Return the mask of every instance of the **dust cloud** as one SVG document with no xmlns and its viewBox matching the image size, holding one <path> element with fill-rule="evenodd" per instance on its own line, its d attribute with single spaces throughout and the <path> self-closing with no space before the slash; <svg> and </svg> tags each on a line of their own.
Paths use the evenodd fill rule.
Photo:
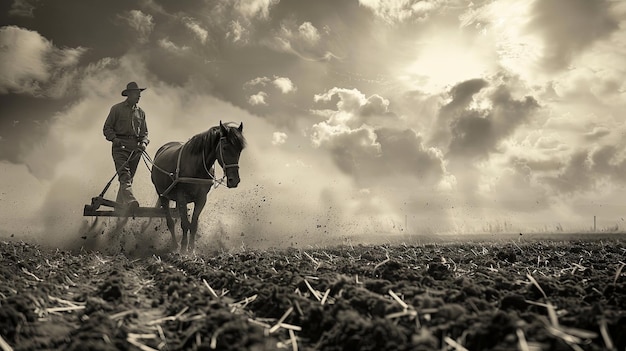
<svg viewBox="0 0 626 351">
<path fill-rule="evenodd" d="M 211 191 L 199 225 L 198 246 L 209 249 L 258 248 L 334 244 L 359 241 L 359 235 L 401 232 L 401 218 L 382 200 L 377 206 L 377 215 L 360 212 L 368 196 L 354 184 L 351 178 L 340 171 L 323 152 L 312 147 L 307 136 L 293 134 L 286 145 L 273 145 L 272 138 L 275 129 L 261 118 L 209 96 L 190 96 L 177 89 L 164 86 L 146 91 L 140 103 L 147 112 L 151 143 L 146 151 L 153 156 L 159 146 L 170 141 L 183 141 L 223 121 L 243 122 L 248 145 L 242 154 L 240 165 L 241 184 L 235 189 L 220 187 Z M 171 237 L 162 219 L 87 218 L 82 216 L 83 206 L 100 193 L 114 174 L 110 145 L 102 135 L 102 124 L 113 100 L 98 92 L 94 92 L 55 116 L 46 138 L 22 158 L 28 169 L 12 164 L 7 165 L 19 176 L 39 185 L 21 187 L 22 194 L 10 194 L 11 198 L 23 202 L 17 206 L 3 206 L 2 220 L 12 224 L 4 229 L 7 233 L 34 240 L 46 245 L 63 248 L 128 250 L 143 247 L 163 248 Z M 156 206 L 157 197 L 150 179 L 150 169 L 141 161 L 133 186 L 135 194 L 142 206 Z M 117 179 L 111 185 L 104 198 L 114 199 L 117 191 Z M 31 223 L 29 231 L 18 223 Z M 177 222 L 177 240 L 180 240 L 180 228 Z M 217 166 L 217 172 L 220 177 L 223 171 Z"/>
</svg>

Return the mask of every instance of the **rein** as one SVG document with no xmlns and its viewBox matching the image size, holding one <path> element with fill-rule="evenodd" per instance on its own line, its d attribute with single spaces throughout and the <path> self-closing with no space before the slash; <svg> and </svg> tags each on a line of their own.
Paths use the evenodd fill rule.
<svg viewBox="0 0 626 351">
<path fill-rule="evenodd" d="M 161 172 L 168 175 L 173 181 L 171 185 L 159 196 L 164 196 L 170 192 L 176 184 L 180 183 L 199 184 L 206 184 L 211 183 L 215 189 L 220 185 L 222 185 L 226 176 L 225 172 L 227 168 L 235 167 L 239 167 L 238 163 L 229 164 L 225 164 L 223 156 L 223 152 L 221 146 L 222 140 L 226 139 L 225 137 L 221 137 L 216 147 L 216 151 L 219 150 L 219 156 L 222 161 L 224 174 L 219 180 L 212 174 L 207 166 L 204 147 L 202 150 L 203 167 L 210 179 L 203 178 L 183 177 L 179 177 L 180 167 L 180 163 L 182 156 L 182 152 L 187 143 L 184 143 L 178 153 L 177 164 L 175 173 L 169 172 L 157 166 L 144 149 L 142 150 L 142 154 L 144 161 L 149 170 L 148 161 L 155 168 Z"/>
</svg>

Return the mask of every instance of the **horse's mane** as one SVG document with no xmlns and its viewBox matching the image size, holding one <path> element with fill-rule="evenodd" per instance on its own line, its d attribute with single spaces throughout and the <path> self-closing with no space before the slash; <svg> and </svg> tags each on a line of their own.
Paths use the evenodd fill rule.
<svg viewBox="0 0 626 351">
<path fill-rule="evenodd" d="M 220 132 L 220 125 L 209 128 L 208 130 L 193 136 L 187 143 L 191 153 L 195 154 L 199 154 L 203 152 L 203 149 L 208 148 L 215 147 L 220 137 L 222 136 Z M 225 136 L 230 143 L 241 150 L 245 149 L 246 143 L 246 139 L 235 124 L 231 122 L 222 124 L 228 132 Z"/>
</svg>

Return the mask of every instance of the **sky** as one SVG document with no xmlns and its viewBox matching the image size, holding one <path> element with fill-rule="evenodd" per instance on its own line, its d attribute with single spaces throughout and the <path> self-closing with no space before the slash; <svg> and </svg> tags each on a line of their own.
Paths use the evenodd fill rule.
<svg viewBox="0 0 626 351">
<path fill-rule="evenodd" d="M 71 240 L 84 222 L 82 207 L 101 191 L 114 173 L 109 146 L 101 131 L 110 106 L 123 100 L 120 93 L 131 80 L 146 88 L 139 103 L 147 116 L 151 154 L 168 141 L 183 141 L 223 121 L 242 122 L 248 143 L 240 162 L 241 183 L 237 189 L 219 188 L 211 191 L 199 230 L 249 244 L 265 240 L 274 243 L 315 242 L 324 238 L 357 238 L 367 235 L 576 231 L 591 229 L 596 215 L 598 231 L 625 228 L 626 200 L 626 2 L 611 0 L 504 0 L 482 1 L 440 0 L 360 0 L 330 1 L 263 0 L 203 1 L 112 0 L 107 2 L 15 0 L 0 4 L 0 221 L 3 232 Z M 148 168 L 141 164 L 133 187 L 143 206 L 157 203 Z M 106 197 L 115 198 L 115 181 Z"/>
</svg>

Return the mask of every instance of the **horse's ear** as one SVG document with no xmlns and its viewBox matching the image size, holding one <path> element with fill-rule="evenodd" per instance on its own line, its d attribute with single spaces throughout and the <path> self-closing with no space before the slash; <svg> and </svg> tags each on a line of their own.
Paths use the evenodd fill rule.
<svg viewBox="0 0 626 351">
<path fill-rule="evenodd" d="M 226 136 L 228 131 L 227 130 L 225 126 L 223 125 L 221 119 L 220 121 L 220 131 L 222 135 L 222 136 Z"/>
<path fill-rule="evenodd" d="M 243 122 L 240 122 L 240 126 L 238 128 L 239 132 L 242 132 L 243 130 Z"/>
</svg>

